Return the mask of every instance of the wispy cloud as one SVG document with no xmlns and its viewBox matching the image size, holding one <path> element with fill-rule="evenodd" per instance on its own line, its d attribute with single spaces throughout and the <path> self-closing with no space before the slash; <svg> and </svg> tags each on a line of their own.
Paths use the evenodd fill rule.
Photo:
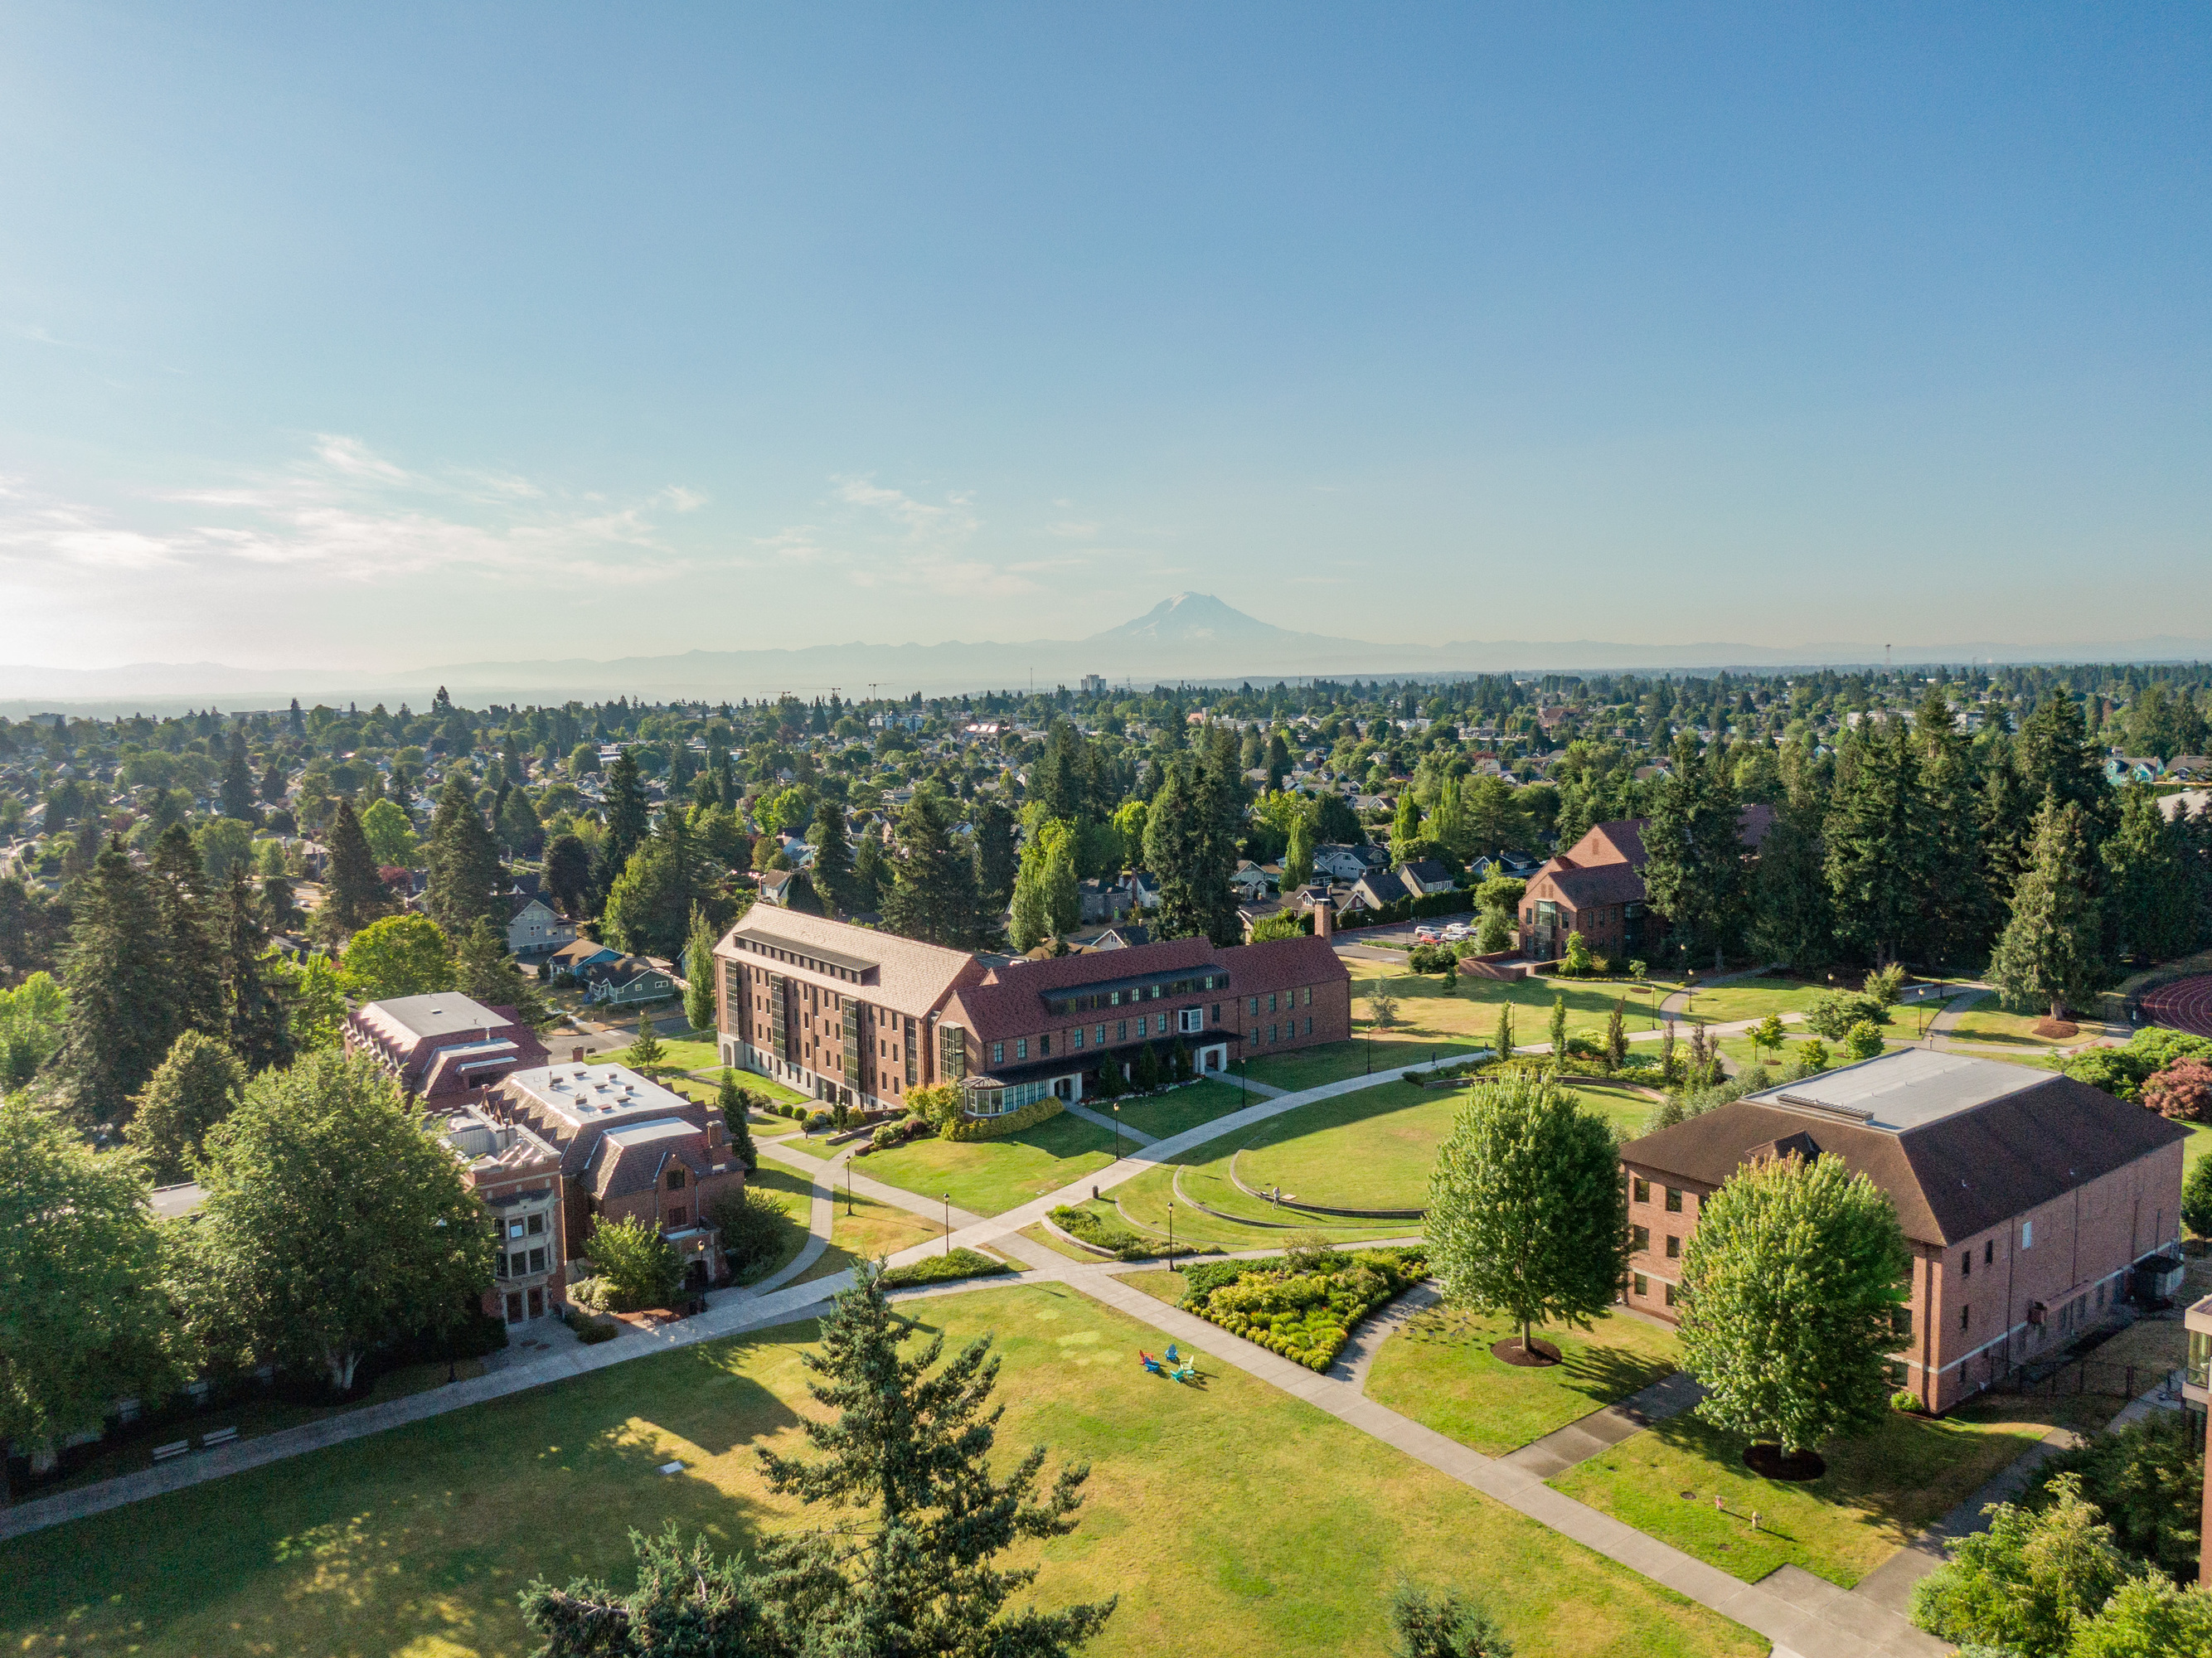
<svg viewBox="0 0 2212 1658">
<path fill-rule="evenodd" d="M 324 433 L 313 438 L 304 458 L 289 468 L 201 488 L 144 494 L 122 507 L 98 507 L 37 489 L 23 478 L 0 480 L 0 568 L 60 576 L 70 571 L 258 567 L 365 584 L 436 573 L 633 582 L 676 572 L 693 561 L 662 538 L 655 515 L 695 512 L 708 497 L 678 484 L 632 503 L 550 492 L 527 478 L 483 471 L 417 472 L 397 464 L 355 437 Z"/>
</svg>

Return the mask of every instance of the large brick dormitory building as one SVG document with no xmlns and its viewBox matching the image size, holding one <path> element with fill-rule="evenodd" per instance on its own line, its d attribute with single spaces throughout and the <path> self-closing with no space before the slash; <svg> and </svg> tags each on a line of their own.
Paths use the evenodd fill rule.
<svg viewBox="0 0 2212 1658">
<path fill-rule="evenodd" d="M 720 1045 L 725 1063 L 775 1077 L 824 1100 L 873 1108 L 897 1108 L 914 1088 L 946 1083 L 962 1087 L 971 1115 L 999 1115 L 1048 1097 L 1079 1101 L 1106 1063 L 1127 1068 L 1147 1044 L 1162 1059 L 1180 1042 L 1199 1072 L 1228 1071 L 1235 1060 L 1350 1037 L 1350 977 L 1325 935 L 1219 948 L 1196 938 L 1042 960 L 982 957 L 773 907 L 756 905 L 717 945 Z"/>
</svg>

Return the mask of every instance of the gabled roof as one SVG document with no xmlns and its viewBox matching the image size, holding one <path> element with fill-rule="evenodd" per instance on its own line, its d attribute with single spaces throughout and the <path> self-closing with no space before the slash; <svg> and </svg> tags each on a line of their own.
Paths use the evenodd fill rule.
<svg viewBox="0 0 2212 1658">
<path fill-rule="evenodd" d="M 789 910 L 755 906 L 725 934 L 715 952 L 718 957 L 766 969 L 919 1018 L 937 1009 L 954 985 L 981 981 L 985 969 L 968 953 Z"/>
<path fill-rule="evenodd" d="M 2070 1078 L 1957 1055 L 1906 1051 L 1742 1099 L 1624 1145 L 1623 1162 L 1716 1188 L 1744 1163 L 1782 1150 L 1840 1157 L 1887 1193 L 1910 1239 L 1948 1244 L 1972 1237 L 2188 1136 L 2186 1127 Z"/>
<path fill-rule="evenodd" d="M 1370 869 L 1354 883 L 1355 890 L 1364 891 L 1370 902 L 1378 907 L 1400 902 L 1409 896 L 1409 890 L 1395 873 L 1386 870 Z"/>
</svg>

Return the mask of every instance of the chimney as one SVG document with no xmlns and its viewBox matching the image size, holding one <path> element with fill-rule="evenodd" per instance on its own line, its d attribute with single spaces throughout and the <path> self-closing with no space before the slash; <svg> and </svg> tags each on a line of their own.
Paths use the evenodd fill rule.
<svg viewBox="0 0 2212 1658">
<path fill-rule="evenodd" d="M 1314 936 L 1325 940 L 1332 939 L 1334 933 L 1334 904 L 1329 894 L 1324 892 L 1312 911 Z"/>
<path fill-rule="evenodd" d="M 580 1066 L 586 1063 L 586 1049 L 579 1044 L 572 1048 L 572 1063 Z"/>
</svg>

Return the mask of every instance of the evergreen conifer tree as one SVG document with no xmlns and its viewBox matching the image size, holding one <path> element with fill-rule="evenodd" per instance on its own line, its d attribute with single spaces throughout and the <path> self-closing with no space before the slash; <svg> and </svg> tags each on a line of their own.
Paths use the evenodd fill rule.
<svg viewBox="0 0 2212 1658">
<path fill-rule="evenodd" d="M 206 878 L 200 853 L 183 824 L 174 824 L 157 840 L 149 863 L 149 886 L 161 920 L 158 948 L 170 988 L 171 1004 L 176 1010 L 180 1029 L 193 1029 L 214 1034 L 223 1029 L 223 1003 Z"/>
<path fill-rule="evenodd" d="M 1606 1040 L 1606 1053 L 1608 1069 L 1617 1071 L 1625 1064 L 1629 1051 L 1626 1027 L 1626 998 L 1619 997 L 1608 1014 Z"/>
<path fill-rule="evenodd" d="M 811 871 L 817 892 L 841 914 L 850 910 L 853 896 L 852 853 L 843 806 L 839 801 L 825 799 L 818 806 L 807 838 L 816 852 Z"/>
<path fill-rule="evenodd" d="M 703 906 L 695 902 L 683 962 L 688 987 L 684 998 L 685 1014 L 691 1030 L 713 1032 L 717 1025 L 719 1010 L 716 980 L 721 969 L 714 954 L 719 935 Z"/>
<path fill-rule="evenodd" d="M 545 844 L 544 827 L 526 790 L 517 786 L 507 788 L 495 816 L 501 840 L 517 858 L 537 858 Z"/>
<path fill-rule="evenodd" d="M 243 869 L 235 869 L 216 919 L 218 966 L 222 987 L 225 1042 L 250 1072 L 290 1063 L 294 1049 L 289 1011 L 266 971 L 269 942 L 258 902 Z"/>
<path fill-rule="evenodd" d="M 234 730 L 230 737 L 225 769 L 220 789 L 222 815 L 249 822 L 258 819 L 254 804 L 255 788 L 248 762 L 244 732 Z"/>
<path fill-rule="evenodd" d="M 386 904 L 386 893 L 366 835 L 350 802 L 340 801 L 329 837 L 329 862 L 323 930 L 338 938 L 348 937 L 376 919 Z"/>
<path fill-rule="evenodd" d="M 1510 1000 L 1501 1000 L 1492 1044 L 1496 1058 L 1500 1060 L 1510 1060 L 1515 1054 L 1516 1044 L 1511 1004 Z"/>
<path fill-rule="evenodd" d="M 1717 744 L 1711 751 L 1701 749 L 1694 735 L 1686 730 L 1675 740 L 1668 778 L 1660 786 L 1642 836 L 1649 858 L 1644 872 L 1650 904 L 1669 922 L 1673 941 L 1694 961 L 1711 956 L 1717 964 L 1740 934 L 1744 877 L 1739 806 Z"/>
<path fill-rule="evenodd" d="M 1551 1011 L 1548 1033 L 1553 1066 L 1556 1070 L 1563 1067 L 1566 1058 L 1566 1010 L 1563 993 L 1556 993 Z"/>
<path fill-rule="evenodd" d="M 885 926 L 902 936 L 957 949 L 978 947 L 996 927 L 986 926 L 981 912 L 973 853 L 951 833 L 948 824 L 951 808 L 933 791 L 919 791 L 900 814 L 890 858 L 894 879 L 883 903 Z"/>
<path fill-rule="evenodd" d="M 66 963 L 69 1002 L 65 1033 L 54 1062 L 70 1110 L 85 1124 L 119 1121 L 189 1022 L 183 1017 L 168 971 L 162 917 L 149 882 L 117 841 L 100 853 L 75 902 Z"/>
<path fill-rule="evenodd" d="M 633 749 L 624 745 L 607 771 L 605 781 L 605 830 L 592 865 L 595 900 L 603 901 L 649 833 L 649 813 L 640 769 Z"/>
<path fill-rule="evenodd" d="M 633 1042 L 624 1052 L 623 1063 L 642 1074 L 652 1078 L 660 1067 L 665 1055 L 665 1047 L 659 1039 L 654 1023 L 649 1011 L 641 1012 L 637 1034 Z"/>
<path fill-rule="evenodd" d="M 461 994 L 486 1005 L 513 1008 L 518 1019 L 538 1031 L 554 1023 L 554 1014 L 532 981 L 525 977 L 508 955 L 505 937 L 493 921 L 481 919 L 453 944 L 454 984 Z"/>
<path fill-rule="evenodd" d="M 1929 824 L 1921 862 L 1927 915 L 1921 933 L 1927 958 L 1941 964 L 1979 960 L 1991 937 L 1995 914 L 1979 823 L 1982 788 L 1973 750 L 1956 729 L 1955 714 L 1941 683 L 1930 683 L 1920 705 L 1914 726 Z"/>
<path fill-rule="evenodd" d="M 2101 853 L 2109 898 L 2103 909 L 2106 948 L 2112 959 L 2131 955 L 2158 962 L 2188 953 L 2198 937 L 2197 885 L 2187 830 L 2180 820 L 2166 820 L 2148 786 L 2137 780 L 2123 790 L 2118 829 L 2106 841 Z"/>
<path fill-rule="evenodd" d="M 2093 859 L 2080 806 L 2051 798 L 2039 816 L 2031 862 L 2014 890 L 2009 920 L 1993 951 L 1987 975 L 2010 1006 L 2020 1008 L 2045 1006 L 2053 1019 L 2062 1018 L 2068 1003 L 2086 1004 L 2102 980 L 2100 906 L 2094 894 Z"/>
<path fill-rule="evenodd" d="M 974 838 L 975 872 L 979 901 L 985 914 L 995 916 L 1012 903 L 1017 879 L 1016 821 L 1005 799 L 994 790 L 980 799 L 969 817 Z"/>
<path fill-rule="evenodd" d="M 465 775 L 450 775 L 441 793 L 429 831 L 426 909 L 451 938 L 464 937 L 479 920 L 496 920 L 503 878 L 496 847 Z"/>
<path fill-rule="evenodd" d="M 724 1067 L 718 1089 L 717 1105 L 724 1119 L 726 1131 L 735 1154 L 748 1172 L 757 1169 L 759 1155 L 750 1129 L 748 1104 L 743 1090 L 738 1085 L 732 1069 Z"/>
<path fill-rule="evenodd" d="M 1891 721 L 1857 738 L 1854 763 L 1841 768 L 1824 834 L 1828 875 L 1838 930 L 1880 964 L 1920 954 L 1928 917 L 1927 857 L 1934 829 L 1916 749 Z"/>
</svg>

